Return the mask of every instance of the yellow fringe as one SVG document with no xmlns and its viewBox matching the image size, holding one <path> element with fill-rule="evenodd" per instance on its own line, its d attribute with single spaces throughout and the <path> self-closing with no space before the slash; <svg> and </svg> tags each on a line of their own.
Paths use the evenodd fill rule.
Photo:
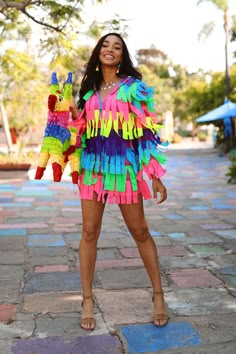
<svg viewBox="0 0 236 354">
<path fill-rule="evenodd" d="M 117 113 L 115 121 L 112 116 L 112 112 L 109 112 L 109 116 L 108 119 L 103 119 L 105 118 L 100 117 L 100 113 L 97 109 L 94 113 L 94 120 L 88 120 L 87 125 L 87 138 L 89 139 L 93 137 L 97 136 L 99 127 L 101 128 L 100 135 L 105 137 L 109 137 L 112 129 L 118 134 L 119 126 L 122 130 L 122 137 L 126 140 L 137 138 L 143 136 L 143 127 L 138 127 L 135 123 L 135 113 L 129 113 L 129 120 L 124 120 L 124 117 L 119 113 Z M 146 117 L 146 121 L 145 128 L 152 130 L 154 132 L 159 130 L 164 126 L 153 122 L 152 117 Z"/>
</svg>

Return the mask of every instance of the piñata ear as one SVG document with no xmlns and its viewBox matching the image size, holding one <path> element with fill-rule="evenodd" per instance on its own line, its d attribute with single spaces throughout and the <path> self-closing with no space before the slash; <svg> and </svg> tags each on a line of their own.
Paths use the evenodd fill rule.
<svg viewBox="0 0 236 354">
<path fill-rule="evenodd" d="M 69 71 L 68 76 L 63 89 L 63 97 L 66 99 L 71 99 L 72 97 L 72 72 L 70 72 Z"/>
<path fill-rule="evenodd" d="M 56 72 L 53 72 L 51 76 L 50 92 L 50 94 L 52 94 L 57 95 L 57 91 L 60 90 L 59 82 L 58 81 Z"/>
<path fill-rule="evenodd" d="M 56 85 L 59 84 L 58 81 L 56 72 L 52 72 L 51 79 L 51 83 L 52 85 Z"/>
<path fill-rule="evenodd" d="M 68 83 L 72 84 L 72 72 L 69 72 L 68 75 L 66 83 Z"/>
</svg>

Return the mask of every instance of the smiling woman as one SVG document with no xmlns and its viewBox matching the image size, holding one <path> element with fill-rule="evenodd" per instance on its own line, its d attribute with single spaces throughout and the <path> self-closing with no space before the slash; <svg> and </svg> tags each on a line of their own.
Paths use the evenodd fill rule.
<svg viewBox="0 0 236 354">
<path fill-rule="evenodd" d="M 85 139 L 80 161 L 81 171 L 79 178 L 79 190 L 81 199 L 82 217 L 82 236 L 79 248 L 80 269 L 83 294 L 81 327 L 87 330 L 93 330 L 97 326 L 93 311 L 94 303 L 92 287 L 96 258 L 96 250 L 106 203 L 111 204 L 118 204 L 125 223 L 137 246 L 146 268 L 153 288 L 154 316 L 153 321 L 156 326 L 167 325 L 168 317 L 164 302 L 156 245 L 150 234 L 144 213 L 143 200 L 153 198 L 158 205 L 167 199 L 167 191 L 160 178 L 167 172 L 161 165 L 166 161 L 162 153 L 165 148 L 160 139 L 159 134 L 160 126 L 154 109 L 153 89 L 142 82 L 142 74 L 135 69 L 131 60 L 127 46 L 122 36 L 117 33 L 108 33 L 99 40 L 88 61 L 79 94 L 78 111 L 74 104 L 72 115 L 75 120 L 75 126 L 81 134 L 81 140 Z M 145 173 L 152 182 L 152 194 L 145 179 Z"/>
</svg>

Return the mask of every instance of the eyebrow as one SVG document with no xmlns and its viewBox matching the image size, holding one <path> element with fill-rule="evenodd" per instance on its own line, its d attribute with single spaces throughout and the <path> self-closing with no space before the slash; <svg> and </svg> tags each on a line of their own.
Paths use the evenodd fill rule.
<svg viewBox="0 0 236 354">
<path fill-rule="evenodd" d="M 123 45 L 119 42 L 114 42 L 115 45 L 119 45 L 121 46 Z M 107 40 L 104 40 L 103 44 L 104 43 L 111 43 Z"/>
</svg>

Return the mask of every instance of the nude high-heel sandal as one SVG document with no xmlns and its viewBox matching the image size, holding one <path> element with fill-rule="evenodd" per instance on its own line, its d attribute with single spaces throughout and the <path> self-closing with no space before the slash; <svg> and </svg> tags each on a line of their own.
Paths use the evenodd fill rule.
<svg viewBox="0 0 236 354">
<path fill-rule="evenodd" d="M 80 323 L 81 328 L 83 328 L 85 330 L 94 330 L 96 327 L 96 319 L 93 317 L 83 317 L 85 318 L 81 318 Z M 94 303 L 94 301 L 93 296 L 84 296 L 83 299 L 92 299 L 93 301 L 93 305 Z M 89 325 L 89 328 L 84 327 L 84 325 Z M 94 328 L 91 328 L 91 325 L 94 325 Z M 81 306 L 83 307 L 83 300 Z"/>
<path fill-rule="evenodd" d="M 166 325 L 168 323 L 169 317 L 166 313 L 154 313 L 153 317 L 153 321 L 154 325 L 158 327 L 162 327 Z M 153 293 L 153 296 L 152 299 L 154 303 L 154 296 L 161 296 L 164 302 L 164 293 L 162 289 L 161 290 Z M 157 321 L 167 321 L 163 324 L 157 325 L 156 322 Z"/>
</svg>

